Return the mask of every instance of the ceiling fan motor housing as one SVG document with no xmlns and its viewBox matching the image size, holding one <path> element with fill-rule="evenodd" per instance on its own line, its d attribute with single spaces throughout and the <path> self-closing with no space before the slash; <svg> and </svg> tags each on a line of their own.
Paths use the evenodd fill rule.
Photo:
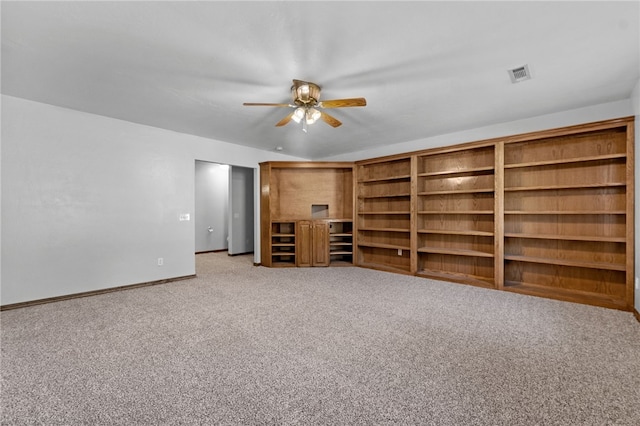
<svg viewBox="0 0 640 426">
<path fill-rule="evenodd" d="M 315 105 L 318 101 L 320 97 L 320 87 L 313 83 L 298 80 L 294 80 L 294 84 L 291 88 L 293 101 L 295 104 L 300 106 L 307 105 Z"/>
</svg>

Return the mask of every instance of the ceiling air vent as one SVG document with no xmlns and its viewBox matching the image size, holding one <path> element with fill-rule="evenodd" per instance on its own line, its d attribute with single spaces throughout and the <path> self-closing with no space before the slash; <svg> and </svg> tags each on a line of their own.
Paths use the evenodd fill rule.
<svg viewBox="0 0 640 426">
<path fill-rule="evenodd" d="M 527 80 L 532 79 L 527 65 L 523 65 L 523 66 L 509 70 L 508 72 L 512 83 L 516 83 Z"/>
</svg>

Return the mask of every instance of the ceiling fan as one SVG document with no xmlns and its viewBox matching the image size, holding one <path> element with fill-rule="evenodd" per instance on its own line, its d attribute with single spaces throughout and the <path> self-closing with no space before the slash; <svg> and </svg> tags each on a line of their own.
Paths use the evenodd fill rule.
<svg viewBox="0 0 640 426">
<path fill-rule="evenodd" d="M 314 83 L 294 79 L 291 89 L 293 103 L 289 104 L 283 103 L 243 103 L 244 106 L 267 106 L 295 108 L 292 112 L 277 123 L 276 127 L 284 126 L 292 120 L 298 123 L 302 122 L 303 126 L 303 131 L 307 132 L 307 125 L 313 124 L 320 119 L 335 128 L 343 124 L 334 117 L 324 112 L 319 111 L 318 109 L 367 106 L 365 98 L 336 99 L 323 101 L 320 101 L 320 87 Z"/>
</svg>

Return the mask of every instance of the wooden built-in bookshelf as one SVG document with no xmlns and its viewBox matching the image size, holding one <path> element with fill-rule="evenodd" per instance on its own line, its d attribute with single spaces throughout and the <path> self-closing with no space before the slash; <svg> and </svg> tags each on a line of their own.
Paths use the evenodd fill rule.
<svg viewBox="0 0 640 426">
<path fill-rule="evenodd" d="M 495 205 L 495 154 L 493 145 L 426 153 L 414 156 L 417 163 L 416 212 L 417 265 L 416 274 L 424 276 L 462 282 L 490 287 L 495 287 L 494 267 Z"/>
<path fill-rule="evenodd" d="M 297 266 L 299 267 L 353 265 L 353 163 L 347 162 L 266 162 L 260 164 L 261 182 L 261 265 L 275 267 Z"/>
<path fill-rule="evenodd" d="M 632 231 L 633 175 L 632 136 L 633 122 L 601 126 L 576 133 L 511 143 L 504 146 L 504 171 L 505 289 L 531 294 L 566 299 L 592 304 L 624 308 L 631 306 L 633 251 Z"/>
<path fill-rule="evenodd" d="M 360 162 L 356 168 L 357 184 L 357 264 L 361 266 L 370 266 L 395 272 L 410 273 L 411 269 L 411 161 L 410 156 L 382 162 Z"/>
<path fill-rule="evenodd" d="M 634 281 L 633 156 L 634 124 L 632 117 L 600 122 L 360 161 L 356 162 L 357 190 L 356 212 L 358 240 L 355 264 L 360 266 L 393 271 L 539 296 L 628 310 L 633 306 Z M 403 257 L 398 259 L 397 249 L 402 249 Z"/>
<path fill-rule="evenodd" d="M 346 264 L 539 296 L 626 310 L 632 310 L 634 294 L 634 120 L 630 117 L 358 161 L 351 163 L 262 163 L 261 168 L 262 194 L 262 259 L 265 266 L 305 266 Z M 316 218 L 312 205 L 327 205 L 324 217 Z"/>
</svg>

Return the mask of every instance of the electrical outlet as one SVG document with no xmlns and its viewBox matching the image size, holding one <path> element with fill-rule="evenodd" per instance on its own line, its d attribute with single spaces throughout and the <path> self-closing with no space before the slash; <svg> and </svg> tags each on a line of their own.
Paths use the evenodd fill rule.
<svg viewBox="0 0 640 426">
<path fill-rule="evenodd" d="M 163 258 L 161 257 L 157 259 L 157 265 L 159 266 L 163 266 Z"/>
<path fill-rule="evenodd" d="M 640 290 L 640 279 L 639 277 L 635 277 L 635 290 L 638 291 Z"/>
<path fill-rule="evenodd" d="M 402 249 L 398 249 L 398 256 L 402 256 Z"/>
</svg>

